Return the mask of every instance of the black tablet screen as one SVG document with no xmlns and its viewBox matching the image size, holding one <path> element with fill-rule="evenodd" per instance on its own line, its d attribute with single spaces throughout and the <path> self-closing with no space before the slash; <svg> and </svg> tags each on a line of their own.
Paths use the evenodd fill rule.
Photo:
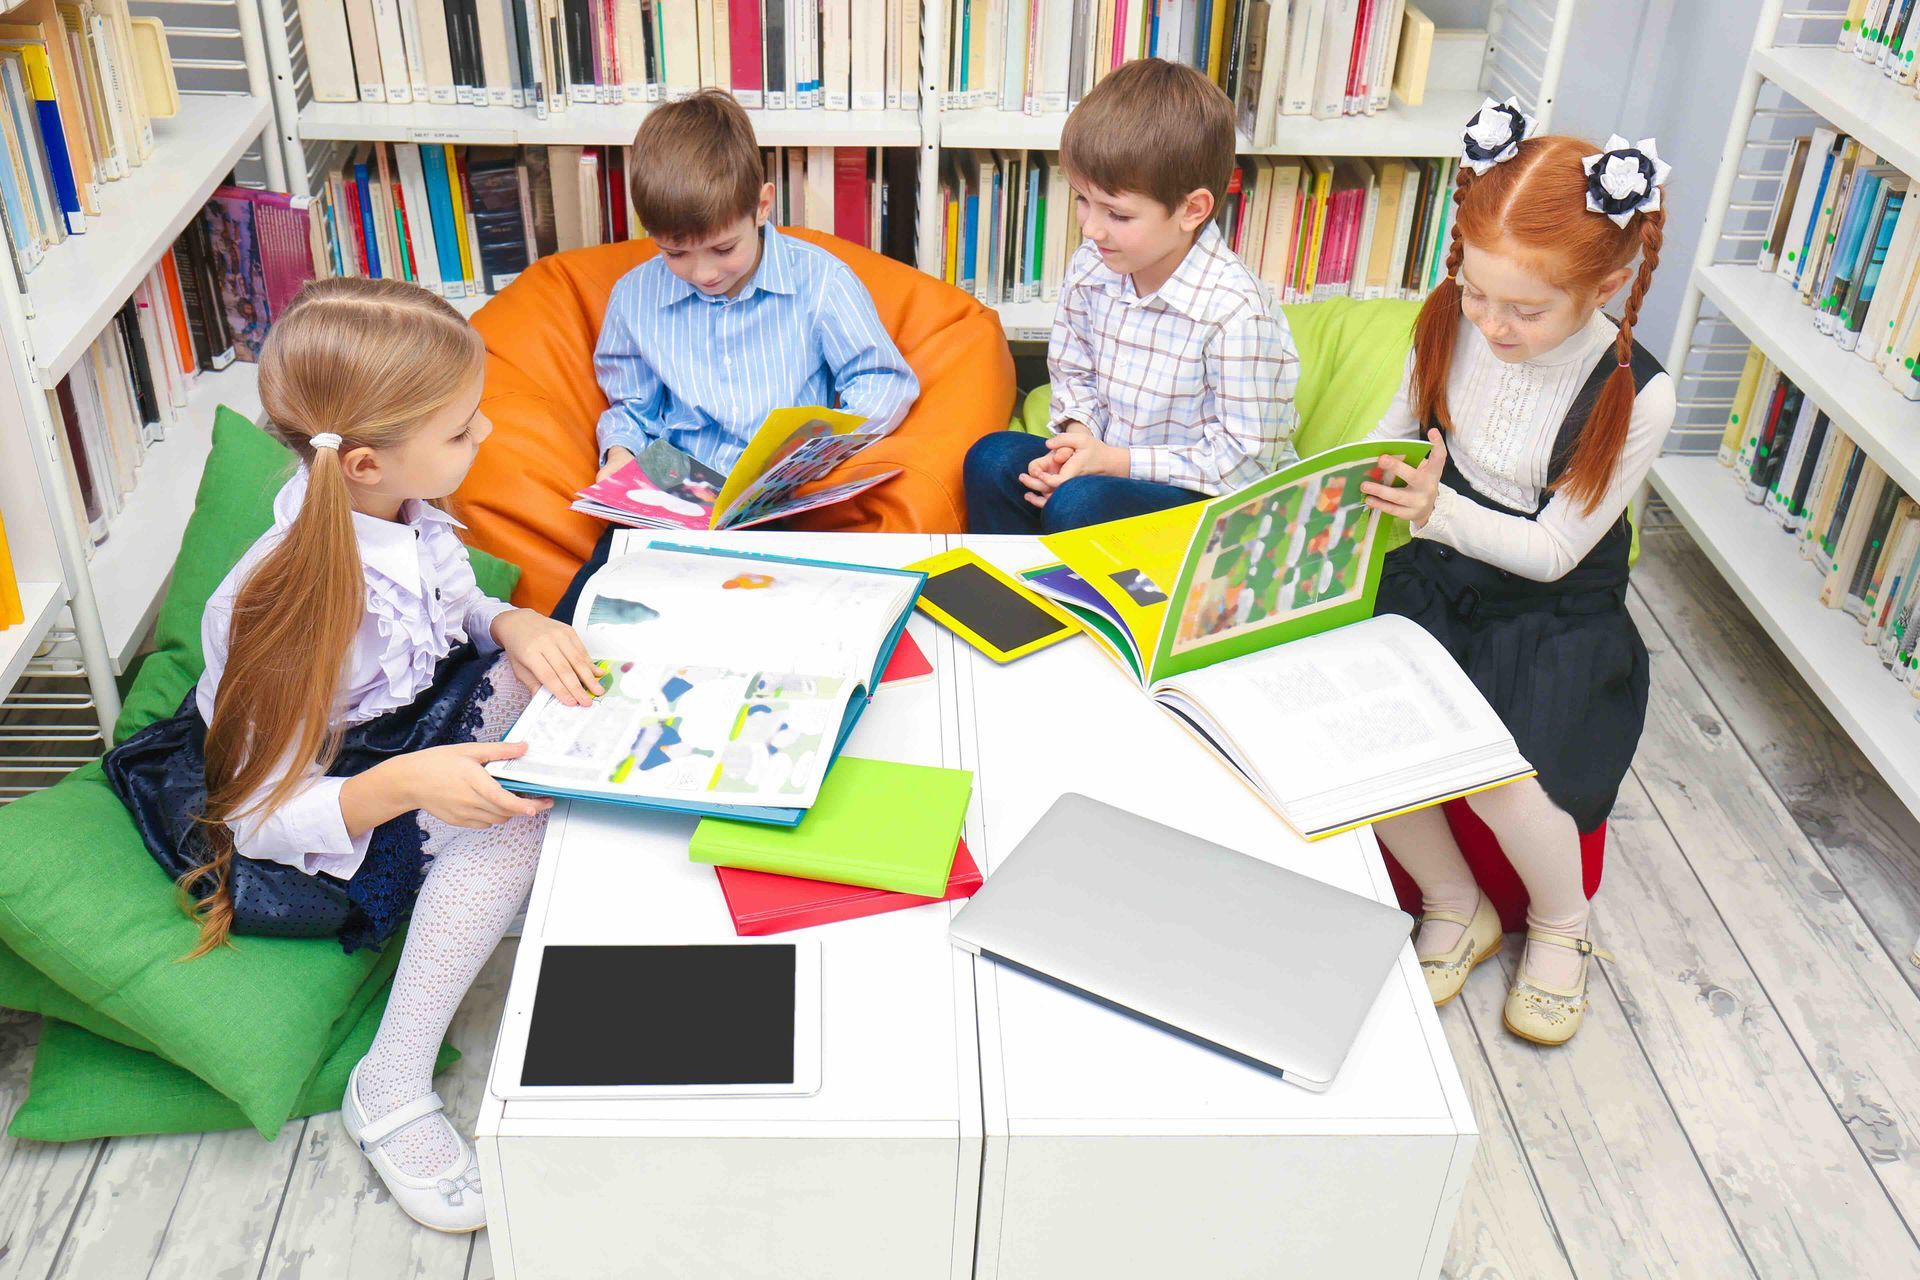
<svg viewBox="0 0 1920 1280">
<path fill-rule="evenodd" d="M 790 1083 L 794 1079 L 795 947 L 775 945 L 548 946 L 543 952 L 520 1082 L 527 1086 L 706 1085 Z"/>
<path fill-rule="evenodd" d="M 931 576 L 923 589 L 923 596 L 1001 651 L 1010 651 L 1063 631 L 1063 624 L 975 564 L 963 564 Z"/>
</svg>

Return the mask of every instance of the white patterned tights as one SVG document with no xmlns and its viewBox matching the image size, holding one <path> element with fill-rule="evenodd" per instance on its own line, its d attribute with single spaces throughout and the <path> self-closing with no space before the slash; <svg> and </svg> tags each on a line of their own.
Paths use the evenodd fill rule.
<svg viewBox="0 0 1920 1280">
<path fill-rule="evenodd" d="M 434 1060 L 455 1011 L 521 906 L 534 876 L 547 816 L 523 817 L 480 831 L 455 828 L 423 812 L 419 816 L 431 861 L 412 918 L 381 1026 L 359 1070 L 360 1101 L 372 1120 L 431 1091 Z M 442 1172 L 459 1152 L 454 1130 L 443 1113 L 433 1113 L 400 1130 L 382 1149 L 403 1171 L 427 1178 Z M 531 699 L 503 656 L 490 671 L 494 693 L 484 704 L 480 741 L 500 740 Z"/>
</svg>

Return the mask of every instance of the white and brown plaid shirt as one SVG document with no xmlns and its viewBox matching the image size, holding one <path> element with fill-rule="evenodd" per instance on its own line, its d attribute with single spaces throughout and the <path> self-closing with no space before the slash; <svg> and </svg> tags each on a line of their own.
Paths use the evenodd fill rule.
<svg viewBox="0 0 1920 1280">
<path fill-rule="evenodd" d="M 1129 449 L 1131 477 L 1216 494 L 1244 486 L 1293 460 L 1294 394 L 1300 366 L 1287 324 L 1260 282 L 1229 248 L 1211 221 L 1168 280 L 1147 298 L 1136 294 L 1131 278 L 1108 270 L 1092 242 L 1083 243 L 1068 265 L 1050 338 L 1051 425 L 1057 432 L 1069 421 L 1080 421 L 1106 444 Z"/>
</svg>

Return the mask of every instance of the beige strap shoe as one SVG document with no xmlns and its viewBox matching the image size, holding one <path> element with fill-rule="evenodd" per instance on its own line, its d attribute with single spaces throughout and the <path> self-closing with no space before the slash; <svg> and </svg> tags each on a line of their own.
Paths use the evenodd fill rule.
<svg viewBox="0 0 1920 1280">
<path fill-rule="evenodd" d="M 1463 935 L 1454 948 L 1445 954 L 1430 956 L 1416 953 L 1436 1007 L 1443 1006 L 1458 995 L 1468 975 L 1474 967 L 1497 954 L 1504 939 L 1498 914 L 1488 897 L 1483 892 L 1470 919 L 1451 912 L 1435 911 L 1421 915 L 1421 924 L 1430 920 L 1458 924 L 1464 927 Z"/>
<path fill-rule="evenodd" d="M 1583 956 L 1578 985 L 1570 990 L 1556 989 L 1529 977 L 1526 972 L 1524 954 L 1505 1003 L 1503 1020 L 1508 1030 L 1519 1037 L 1543 1046 L 1556 1047 L 1570 1040 L 1579 1029 L 1589 1006 L 1587 991 L 1592 956 L 1612 960 L 1611 955 L 1584 938 L 1575 938 L 1529 929 L 1526 934 L 1527 941 L 1559 946 L 1578 951 Z"/>
</svg>

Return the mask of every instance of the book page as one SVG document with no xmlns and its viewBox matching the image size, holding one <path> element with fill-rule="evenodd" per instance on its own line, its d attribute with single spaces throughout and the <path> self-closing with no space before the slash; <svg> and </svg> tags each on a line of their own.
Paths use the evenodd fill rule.
<svg viewBox="0 0 1920 1280">
<path fill-rule="evenodd" d="M 712 527 L 714 507 L 726 477 L 663 440 L 655 440 L 613 475 L 580 491 L 572 508 L 611 522 L 630 526 L 704 531 Z"/>
<path fill-rule="evenodd" d="M 864 417 L 818 406 L 777 410 L 769 414 L 736 463 L 716 501 L 714 528 L 737 527 L 768 518 L 769 511 L 785 502 L 799 486 L 826 476 L 834 467 L 880 438 L 880 434 L 862 431 Z"/>
<path fill-rule="evenodd" d="M 1153 654 L 1166 618 L 1169 591 L 1194 535 L 1202 504 L 1194 504 L 1045 536 L 1040 540 L 1086 586 L 1106 603 L 1100 611 L 1113 619 L 1143 656 Z"/>
</svg>

